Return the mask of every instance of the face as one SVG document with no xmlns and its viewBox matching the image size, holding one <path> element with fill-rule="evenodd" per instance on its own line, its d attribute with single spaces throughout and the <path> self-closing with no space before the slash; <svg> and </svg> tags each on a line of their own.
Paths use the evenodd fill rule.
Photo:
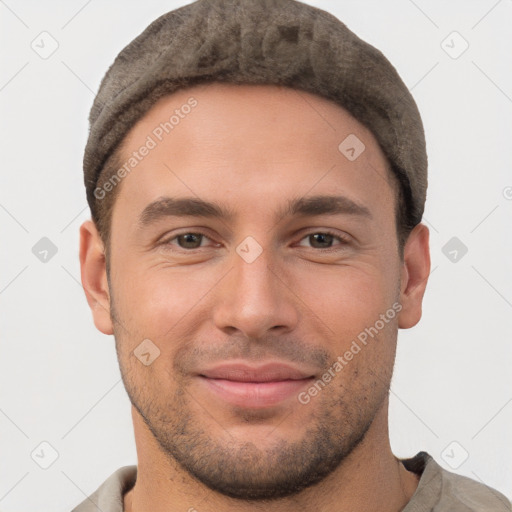
<svg viewBox="0 0 512 512">
<path fill-rule="evenodd" d="M 407 294 L 407 247 L 405 265 L 398 252 L 395 219 L 395 192 L 384 156 L 373 135 L 342 108 L 314 95 L 279 87 L 209 84 L 187 89 L 163 98 L 135 125 L 123 143 L 121 159 L 124 163 L 137 152 L 137 164 L 122 179 L 112 216 L 109 279 L 104 307 L 94 308 L 96 325 L 105 333 L 113 332 L 124 383 L 137 415 L 149 429 L 166 457 L 210 488 L 235 498 L 270 499 L 290 495 L 319 481 L 334 471 L 361 441 L 385 406 L 394 362 L 397 328 L 417 322 L 419 307 Z M 87 250 L 83 249 L 83 274 L 87 282 Z"/>
</svg>

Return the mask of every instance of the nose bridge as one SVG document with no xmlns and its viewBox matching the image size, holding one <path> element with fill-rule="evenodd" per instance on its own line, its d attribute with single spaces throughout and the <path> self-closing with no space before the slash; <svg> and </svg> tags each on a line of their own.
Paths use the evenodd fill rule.
<svg viewBox="0 0 512 512">
<path fill-rule="evenodd" d="M 275 257 L 268 248 L 259 250 L 251 241 L 244 241 L 236 248 L 237 255 L 233 257 L 233 263 L 234 267 L 233 272 L 236 276 L 236 284 L 241 294 L 247 294 L 271 301 L 275 301 L 276 285 L 276 280 L 275 271 L 272 264 L 274 262 L 275 267 Z"/>
<path fill-rule="evenodd" d="M 255 338 L 262 336 L 270 329 L 278 327 L 285 329 L 292 329 L 297 322 L 298 316 L 292 299 L 293 295 L 287 288 L 276 268 L 278 264 L 276 256 L 267 248 L 263 248 L 253 237 L 248 237 L 236 247 L 231 259 L 231 270 L 222 283 L 215 307 L 215 322 L 219 328 L 224 329 L 228 328 L 240 330 L 248 337 Z"/>
</svg>

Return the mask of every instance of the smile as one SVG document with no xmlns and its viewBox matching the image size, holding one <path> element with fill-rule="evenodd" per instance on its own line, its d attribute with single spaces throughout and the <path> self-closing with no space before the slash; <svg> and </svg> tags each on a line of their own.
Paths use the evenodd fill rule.
<svg viewBox="0 0 512 512">
<path fill-rule="evenodd" d="M 244 364 L 224 365 L 203 371 L 198 377 L 209 392 L 214 394 L 222 400 L 232 405 L 245 408 L 262 408 L 275 406 L 289 398 L 296 395 L 314 379 L 314 375 L 289 366 L 278 363 L 272 363 L 256 368 Z"/>
</svg>

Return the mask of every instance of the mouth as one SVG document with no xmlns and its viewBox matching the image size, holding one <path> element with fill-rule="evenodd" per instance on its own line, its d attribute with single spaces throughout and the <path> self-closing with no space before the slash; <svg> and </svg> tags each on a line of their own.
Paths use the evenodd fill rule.
<svg viewBox="0 0 512 512">
<path fill-rule="evenodd" d="M 235 406 L 244 408 L 257 409 L 275 406 L 297 395 L 314 380 L 315 375 L 291 366 L 279 363 L 269 363 L 256 367 L 245 364 L 225 364 L 201 371 L 198 376 L 208 392 L 213 394 L 223 401 Z"/>
</svg>

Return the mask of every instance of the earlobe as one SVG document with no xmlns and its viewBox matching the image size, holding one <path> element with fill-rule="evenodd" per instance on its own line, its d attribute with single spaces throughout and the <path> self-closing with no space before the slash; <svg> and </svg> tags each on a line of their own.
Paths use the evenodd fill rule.
<svg viewBox="0 0 512 512">
<path fill-rule="evenodd" d="M 404 250 L 404 260 L 402 264 L 400 296 L 400 300 L 402 308 L 398 317 L 398 327 L 404 329 L 411 328 L 419 322 L 422 312 L 422 303 L 430 271 L 429 230 L 424 224 L 418 224 L 411 232 L 406 243 Z"/>
<path fill-rule="evenodd" d="M 106 271 L 106 263 L 103 243 L 95 225 L 91 219 L 83 223 L 80 228 L 80 255 L 81 277 L 82 284 L 86 295 L 87 301 L 92 312 L 95 325 L 98 330 L 107 335 L 113 334 L 113 327 L 110 312 L 110 296 Z"/>
</svg>

